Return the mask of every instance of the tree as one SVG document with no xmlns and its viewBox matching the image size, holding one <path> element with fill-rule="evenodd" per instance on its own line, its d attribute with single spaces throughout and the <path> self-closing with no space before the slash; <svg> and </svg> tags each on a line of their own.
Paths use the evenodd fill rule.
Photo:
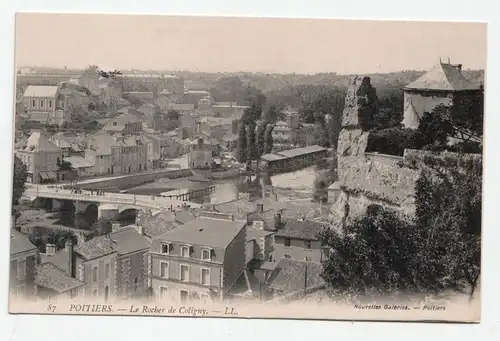
<svg viewBox="0 0 500 341">
<path fill-rule="evenodd" d="M 69 240 L 74 244 L 78 243 L 77 242 L 77 238 L 75 234 L 71 231 L 65 230 L 50 230 L 47 236 L 47 243 L 54 244 L 57 250 L 62 249 L 65 247 L 67 241 Z"/>
<path fill-rule="evenodd" d="M 415 276 L 412 265 L 415 245 L 413 235 L 417 229 L 409 228 L 392 212 L 377 205 L 368 206 L 367 216 L 358 219 L 346 226 L 341 233 L 333 229 L 327 229 L 320 233 L 320 241 L 329 247 L 330 251 L 323 264 L 323 272 L 322 276 L 327 284 L 331 298 L 355 302 L 364 296 L 377 296 L 386 294 L 397 295 L 403 292 L 416 289 Z"/>
<path fill-rule="evenodd" d="M 365 295 L 395 295 L 420 292 L 433 294 L 442 293 L 447 290 L 468 290 L 471 299 L 479 280 L 481 251 L 480 243 L 481 233 L 482 162 L 478 158 L 463 156 L 445 159 L 425 158 L 422 173 L 416 185 L 415 194 L 416 216 L 414 221 L 403 220 L 392 211 L 377 205 L 368 206 L 367 215 L 346 224 L 340 232 L 333 229 L 323 231 L 320 236 L 321 242 L 331 250 L 323 265 L 323 276 L 333 297 L 341 297 L 355 301 Z"/>
<path fill-rule="evenodd" d="M 451 122 L 446 115 L 439 114 L 440 108 L 437 112 L 430 113 L 426 112 L 419 120 L 418 131 L 423 134 L 425 140 L 425 144 L 430 145 L 439 145 L 441 146 L 446 145 L 449 137 L 453 135 L 454 130 Z"/>
<path fill-rule="evenodd" d="M 317 173 L 316 177 L 314 181 L 314 190 L 313 197 L 314 201 L 319 202 L 327 202 L 328 198 L 328 188 L 336 179 L 335 173 L 331 170 L 324 170 Z"/>
<path fill-rule="evenodd" d="M 238 129 L 237 149 L 236 156 L 238 162 L 243 163 L 247 161 L 247 142 L 246 127 L 244 123 L 240 122 Z"/>
<path fill-rule="evenodd" d="M 99 218 L 90 228 L 94 237 L 95 237 L 107 234 L 111 232 L 112 230 L 112 220 L 108 218 Z"/>
<path fill-rule="evenodd" d="M 370 133 L 368 140 L 366 151 L 369 152 L 378 152 L 391 155 L 403 156 L 405 149 L 422 149 L 428 141 L 424 135 L 420 131 L 412 129 L 402 129 L 397 127 L 387 128 L 388 129 L 377 130 Z"/>
<path fill-rule="evenodd" d="M 173 109 L 169 109 L 165 115 L 166 119 L 174 121 L 178 121 L 180 118 L 180 114 L 178 110 Z"/>
<path fill-rule="evenodd" d="M 267 124 L 266 127 L 264 134 L 265 139 L 264 142 L 264 149 L 263 154 L 267 154 L 272 152 L 273 148 L 274 141 L 273 140 L 272 132 L 275 126 L 274 124 Z"/>
<path fill-rule="evenodd" d="M 258 160 L 259 156 L 259 149 L 257 145 L 256 132 L 256 123 L 254 122 L 249 122 L 246 126 L 246 134 L 247 140 L 246 144 L 247 148 L 246 147 L 247 155 L 247 162 L 249 162 L 253 160 Z"/>
<path fill-rule="evenodd" d="M 20 199 L 26 188 L 26 182 L 28 174 L 27 173 L 27 168 L 25 164 L 21 160 L 21 159 L 14 155 L 13 183 L 12 200 L 12 205 L 14 206 L 18 204 Z"/>
</svg>

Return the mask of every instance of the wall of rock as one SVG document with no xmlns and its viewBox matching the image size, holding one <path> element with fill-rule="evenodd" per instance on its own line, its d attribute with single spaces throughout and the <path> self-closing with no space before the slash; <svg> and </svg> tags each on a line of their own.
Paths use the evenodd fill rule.
<svg viewBox="0 0 500 341">
<path fill-rule="evenodd" d="M 337 200 L 331 208 L 331 219 L 334 224 L 341 226 L 351 219 L 365 215 L 368 205 L 377 204 L 393 209 L 400 214 L 402 218 L 411 219 L 415 213 L 414 196 L 415 185 L 421 171 L 431 159 L 446 160 L 445 164 L 456 164 L 458 168 L 465 159 L 481 158 L 481 155 L 468 155 L 464 158 L 455 153 L 442 153 L 438 154 L 419 150 L 406 150 L 403 158 L 374 153 L 365 153 L 373 118 L 377 108 L 377 98 L 375 89 L 371 86 L 369 77 L 355 76 L 350 81 L 343 112 L 342 127 L 339 137 L 337 152 L 338 164 L 338 181 L 341 191 Z"/>
</svg>

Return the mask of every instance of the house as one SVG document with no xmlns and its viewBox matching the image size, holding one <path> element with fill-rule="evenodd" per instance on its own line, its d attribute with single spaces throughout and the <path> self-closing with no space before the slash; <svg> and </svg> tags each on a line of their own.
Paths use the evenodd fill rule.
<svg viewBox="0 0 500 341">
<path fill-rule="evenodd" d="M 63 158 L 63 161 L 68 162 L 71 166 L 71 168 L 75 171 L 77 176 L 80 178 L 86 177 L 94 175 L 94 164 L 90 161 L 84 158 L 85 157 L 78 156 L 74 155 L 76 156 L 68 156 Z"/>
<path fill-rule="evenodd" d="M 36 267 L 36 276 L 35 281 L 37 288 L 38 299 L 54 301 L 61 299 L 65 300 L 78 298 L 83 296 L 84 282 L 76 278 L 76 265 L 73 256 L 73 246 L 72 241 L 67 241 L 64 249 L 59 251 L 58 256 L 49 252 L 48 257 L 43 259 L 41 264 Z M 47 250 L 56 246 L 47 243 Z"/>
<path fill-rule="evenodd" d="M 328 202 L 333 203 L 335 203 L 340 194 L 341 190 L 340 186 L 338 182 L 335 182 L 329 186 L 328 189 Z"/>
<path fill-rule="evenodd" d="M 232 215 L 227 215 L 214 212 L 202 212 L 198 218 L 155 238 L 151 246 L 152 286 L 153 295 L 160 299 L 166 299 L 170 301 L 184 302 L 190 300 L 199 300 L 206 301 L 223 299 L 243 272 L 245 268 L 245 221 L 236 221 Z"/>
<path fill-rule="evenodd" d="M 276 122 L 275 126 L 272 132 L 273 139 L 280 142 L 292 142 L 295 138 L 295 130 L 291 128 L 287 122 L 283 121 L 280 121 Z"/>
<path fill-rule="evenodd" d="M 295 130 L 299 128 L 300 124 L 300 115 L 298 111 L 290 109 L 286 109 L 283 111 L 284 117 L 285 115 L 284 121 L 286 122 L 287 126 L 293 130 Z"/>
<path fill-rule="evenodd" d="M 206 98 L 212 98 L 211 94 L 209 91 L 201 90 L 189 90 L 184 92 L 182 99 L 182 103 L 185 104 L 191 104 L 195 106 L 197 106 L 200 100 Z"/>
<path fill-rule="evenodd" d="M 154 238 L 189 222 L 197 218 L 190 212 L 185 210 L 175 211 L 173 209 L 169 209 L 152 214 L 151 212 L 144 212 L 141 210 L 138 214 L 137 219 L 138 225 L 142 226 L 144 235 L 151 238 Z"/>
<path fill-rule="evenodd" d="M 261 166 L 265 169 L 278 171 L 286 169 L 298 169 L 312 165 L 316 162 L 327 157 L 328 151 L 326 148 L 316 145 L 285 150 L 274 153 L 264 154 L 261 158 Z"/>
<path fill-rule="evenodd" d="M 26 143 L 19 146 L 15 153 L 17 157 L 21 159 L 26 166 L 28 175 L 27 181 L 33 183 L 40 183 L 54 181 L 58 181 L 58 175 L 59 165 L 63 157 L 61 149 L 52 142 L 39 131 L 36 131 L 31 134 Z"/>
<path fill-rule="evenodd" d="M 405 127 L 414 129 L 418 128 L 419 120 L 426 112 L 431 113 L 437 106 L 441 105 L 447 108 L 456 108 L 464 106 L 461 110 L 467 111 L 471 111 L 470 102 L 466 100 L 479 96 L 482 90 L 480 85 L 470 82 L 462 73 L 462 64 L 443 63 L 441 61 L 426 73 L 413 82 L 404 87 L 404 113 L 402 122 Z"/>
<path fill-rule="evenodd" d="M 207 141 L 201 137 L 195 139 L 191 144 L 191 148 L 188 155 L 188 161 L 189 167 L 193 169 L 200 168 L 210 168 L 212 164 L 213 155 L 213 151 L 212 146 L 209 141 Z"/>
<path fill-rule="evenodd" d="M 323 269 L 321 264 L 289 259 L 281 259 L 270 273 L 265 285 L 266 289 L 271 292 L 269 299 L 289 297 L 289 299 L 295 296 L 299 297 L 305 294 L 320 290 L 325 287 L 325 282 L 321 276 Z"/>
<path fill-rule="evenodd" d="M 67 244 L 66 248 L 45 259 L 43 263 L 49 263 L 63 271 L 69 276 L 84 283 L 76 292 L 78 296 L 82 295 L 86 298 L 99 297 L 105 300 L 126 299 L 145 296 L 148 292 L 148 253 L 151 243 L 142 233 L 140 227 L 125 227 L 121 228 L 115 223 L 112 233 L 94 238 L 73 247 L 71 244 Z"/>
<path fill-rule="evenodd" d="M 274 245 L 272 254 L 272 258 L 276 260 L 283 258 L 317 263 L 321 262 L 324 256 L 322 246 L 320 241 L 318 235 L 325 227 L 325 225 L 314 221 L 292 219 L 288 218 L 282 222 L 281 226 L 274 235 Z"/>
<path fill-rule="evenodd" d="M 96 135 L 89 136 L 87 140 L 87 147 L 85 150 L 85 159 L 94 165 L 93 173 L 96 175 L 121 173 L 123 169 L 121 163 L 121 147 L 117 141 L 111 136 L 103 134 L 94 134 Z"/>
<path fill-rule="evenodd" d="M 11 227 L 10 240 L 10 263 L 9 286 L 9 290 L 11 297 L 20 298 L 25 298 L 36 297 L 35 270 L 36 267 L 39 262 L 39 252 L 36 246 L 31 243 L 27 236 L 15 229 Z"/>
<path fill-rule="evenodd" d="M 250 107 L 248 106 L 237 105 L 236 103 L 232 102 L 227 103 L 219 102 L 211 106 L 211 110 L 214 116 L 218 117 L 231 118 L 235 119 L 240 120 L 243 115 L 244 111 Z"/>
<path fill-rule="evenodd" d="M 238 135 L 236 134 L 230 133 L 232 134 L 225 134 L 222 139 L 224 148 L 228 150 L 228 151 L 232 151 L 236 149 L 237 145 Z"/>
<path fill-rule="evenodd" d="M 61 132 L 53 135 L 49 137 L 49 140 L 59 147 L 64 157 L 71 156 L 84 156 L 84 149 L 83 145 L 84 145 L 85 138 L 84 134 L 73 133 L 70 135 Z"/>
<path fill-rule="evenodd" d="M 142 130 L 142 122 L 136 115 L 130 114 L 122 114 L 118 116 L 107 121 L 102 130 L 109 134 L 116 134 L 131 135 L 140 133 Z"/>
<path fill-rule="evenodd" d="M 23 100 L 24 110 L 21 114 L 29 120 L 47 124 L 55 124 L 62 125 L 68 118 L 65 101 L 65 97 L 60 92 L 60 87 L 56 85 L 30 85 L 26 87 L 23 96 Z"/>
</svg>

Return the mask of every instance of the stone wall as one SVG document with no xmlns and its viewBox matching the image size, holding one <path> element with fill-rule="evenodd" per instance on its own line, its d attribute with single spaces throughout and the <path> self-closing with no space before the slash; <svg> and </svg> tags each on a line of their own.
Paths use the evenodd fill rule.
<svg viewBox="0 0 500 341">
<path fill-rule="evenodd" d="M 436 153 L 419 150 L 406 150 L 403 158 L 374 153 L 365 153 L 373 116 L 377 109 L 375 89 L 371 86 L 369 77 L 354 76 L 350 82 L 346 98 L 346 104 L 343 112 L 342 129 L 339 138 L 337 153 L 338 163 L 338 181 L 341 191 L 331 210 L 331 217 L 334 224 L 342 225 L 348 220 L 362 216 L 366 213 L 366 208 L 372 204 L 376 204 L 393 209 L 401 214 L 402 218 L 409 219 L 414 215 L 415 210 L 414 197 L 415 185 L 423 168 L 428 167 L 427 163 L 437 162 L 448 166 L 456 164 L 457 168 L 468 159 L 481 159 L 481 154 L 467 154 L 465 157 L 455 153 Z"/>
</svg>

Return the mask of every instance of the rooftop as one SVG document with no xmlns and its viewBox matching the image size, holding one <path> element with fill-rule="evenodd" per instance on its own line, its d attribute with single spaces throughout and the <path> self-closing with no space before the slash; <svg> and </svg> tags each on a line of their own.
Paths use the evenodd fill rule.
<svg viewBox="0 0 500 341">
<path fill-rule="evenodd" d="M 146 249 L 150 247 L 150 241 L 144 236 L 139 234 L 135 228 L 129 227 L 125 227 L 116 232 L 111 233 L 107 235 L 96 237 L 86 242 L 75 247 L 75 252 L 76 252 L 86 259 L 91 259 L 101 257 L 116 252 L 120 255 L 128 254 L 129 253 Z"/>
<path fill-rule="evenodd" d="M 287 219 L 283 224 L 282 228 L 276 232 L 276 236 L 288 238 L 300 239 L 305 240 L 318 240 L 317 234 L 322 231 L 325 227 L 325 225 L 317 222 L 306 220 Z"/>
<path fill-rule="evenodd" d="M 450 91 L 473 90 L 478 90 L 479 86 L 466 79 L 461 72 L 461 65 L 455 65 L 441 62 L 436 65 L 426 73 L 416 80 L 403 88 L 408 89 L 427 90 Z"/>
<path fill-rule="evenodd" d="M 24 93 L 24 97 L 52 97 L 50 98 L 56 97 L 58 90 L 58 86 L 49 86 L 29 85 L 26 89 Z"/>
<path fill-rule="evenodd" d="M 246 225 L 246 221 L 235 221 L 223 219 L 218 219 L 203 217 L 191 221 L 178 228 L 156 237 L 155 239 L 163 241 L 176 242 L 219 248 L 227 248 L 236 236 Z"/>
<path fill-rule="evenodd" d="M 67 156 L 69 157 L 65 157 L 64 160 L 65 161 L 69 162 L 74 169 L 86 168 L 93 167 L 94 165 L 92 162 L 82 157 L 78 156 Z"/>
<path fill-rule="evenodd" d="M 60 152 L 60 148 L 52 142 L 40 132 L 33 132 L 27 141 L 26 146 L 24 149 L 25 151 L 34 152 Z"/>
<path fill-rule="evenodd" d="M 62 293 L 75 288 L 85 285 L 86 284 L 76 279 L 69 276 L 63 271 L 54 265 L 50 263 L 43 263 L 36 267 L 35 283 L 40 286 L 53 290 L 59 293 Z"/>
<path fill-rule="evenodd" d="M 12 228 L 11 229 L 10 255 L 15 255 L 20 253 L 37 250 L 37 247 L 33 244 L 32 244 L 27 236 L 16 230 Z"/>
<path fill-rule="evenodd" d="M 327 149 L 323 147 L 316 145 L 312 145 L 310 146 L 281 151 L 276 153 L 277 154 L 286 157 L 295 157 L 301 155 L 317 152 L 326 151 Z"/>
<path fill-rule="evenodd" d="M 324 285 L 324 281 L 321 276 L 322 270 L 322 265 L 318 263 L 299 261 L 288 259 L 281 259 L 269 278 L 267 285 L 271 288 L 289 293 L 304 290 L 305 287 L 310 288 L 316 287 Z M 307 268 L 307 281 L 306 278 L 306 266 Z"/>
</svg>

